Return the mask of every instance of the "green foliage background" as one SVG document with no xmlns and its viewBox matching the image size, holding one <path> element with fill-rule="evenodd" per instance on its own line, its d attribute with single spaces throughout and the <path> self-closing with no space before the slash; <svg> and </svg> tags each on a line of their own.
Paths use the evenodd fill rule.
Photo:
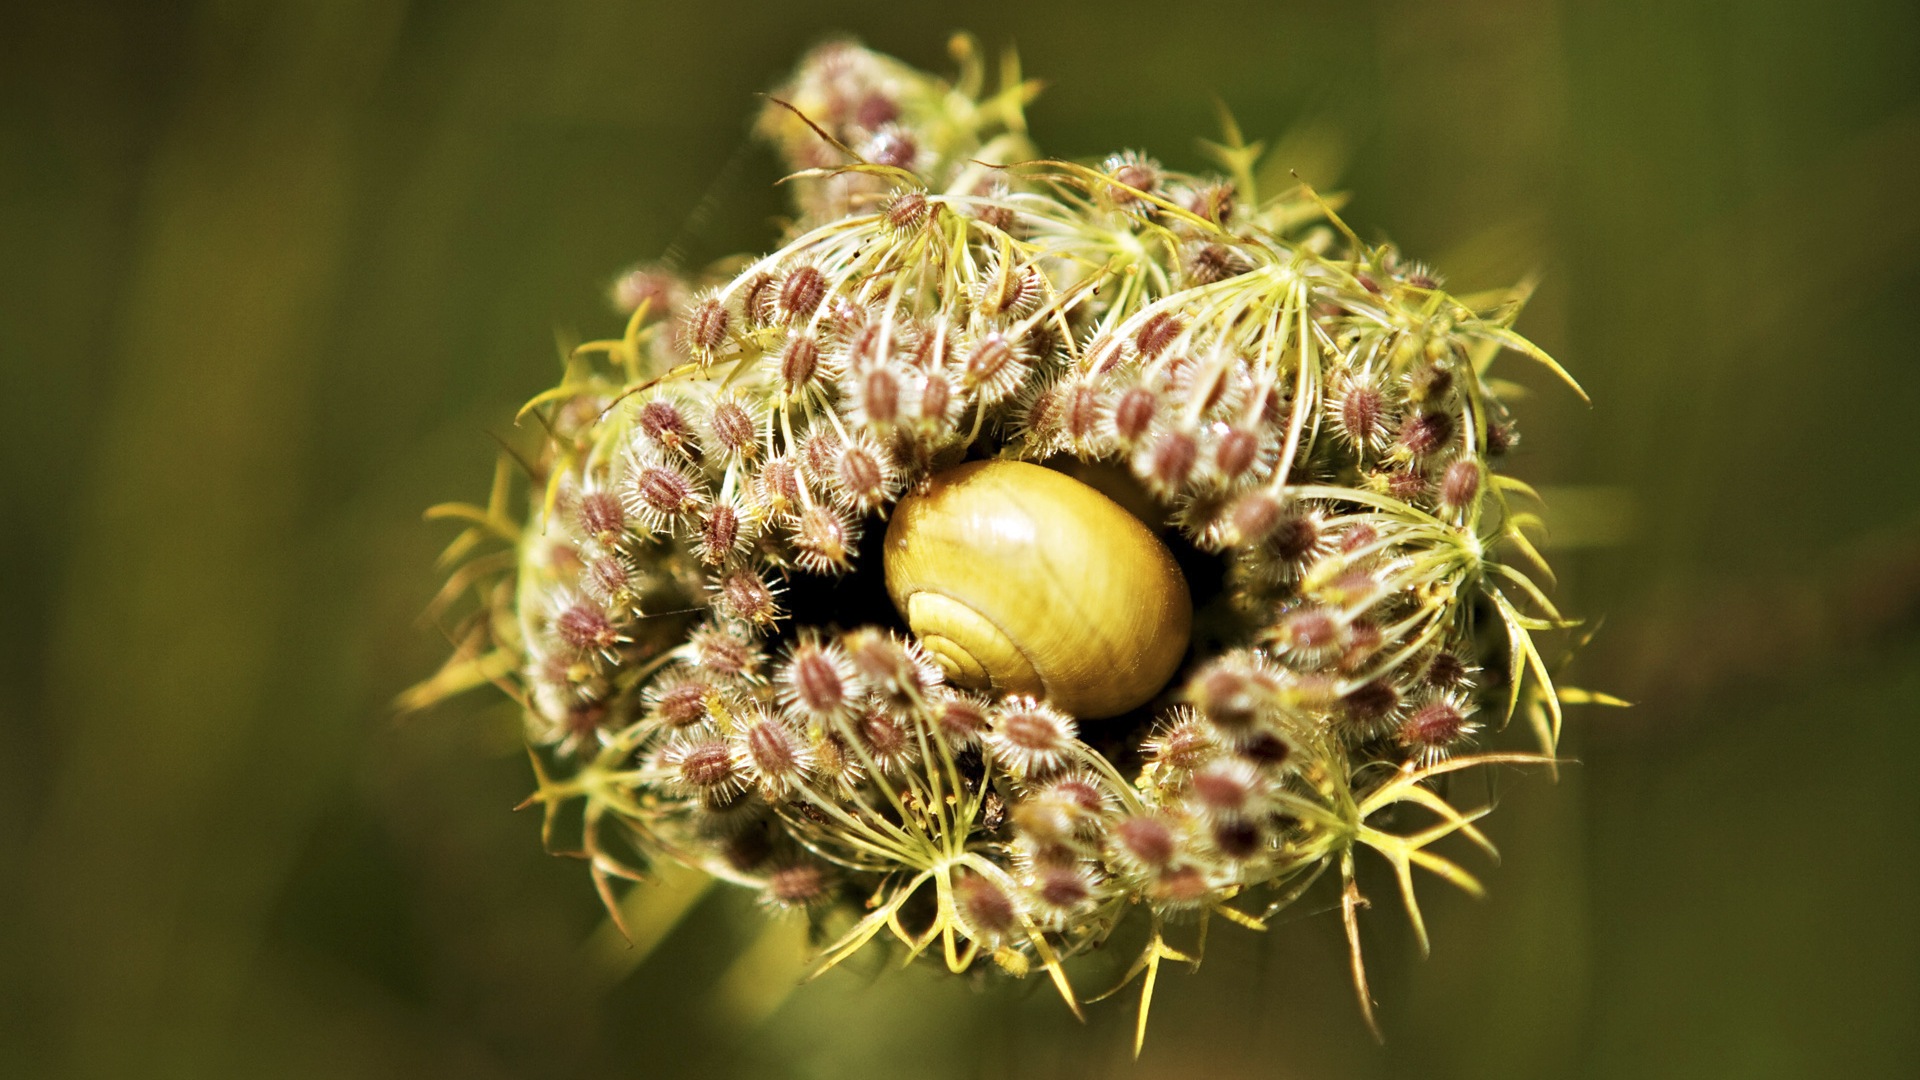
<svg viewBox="0 0 1920 1080">
<path fill-rule="evenodd" d="M 1893 1076 L 1920 1060 L 1920 784 L 1920 453 L 1916 453 L 1920 10 L 1910 3 L 1503 2 L 991 4 L 936 13 L 919 5 L 352 0 L 143 4 L 68 0 L 0 12 L 0 1075 L 27 1077 L 1173 1076 L 1702 1077 Z M 1483 903 L 1431 889 L 1435 955 L 1418 960 L 1383 880 L 1367 934 L 1388 1044 L 1370 1042 L 1350 997 L 1337 915 L 1311 900 L 1267 935 L 1219 929 L 1201 975 L 1163 978 L 1145 1057 L 1128 1064 L 1129 1003 L 1109 1002 L 1078 1027 L 1040 981 L 972 985 L 931 972 L 842 972 L 795 991 L 793 936 L 764 936 L 744 897 L 710 892 L 650 955 L 612 948 L 582 868 L 538 853 L 535 819 L 506 812 L 530 786 L 510 716 L 486 697 L 396 721 L 390 698 L 437 663 L 442 645 L 419 623 L 445 530 L 418 520 L 428 502 L 480 496 L 513 406 L 554 377 L 555 342 L 613 329 L 601 287 L 622 264 L 671 251 L 695 263 L 772 239 L 774 164 L 744 138 L 755 97 L 833 28 L 930 67 L 959 21 L 1053 83 L 1031 114 L 1042 146 L 1071 157 L 1133 145 L 1192 166 L 1217 94 L 1305 178 L 1351 191 L 1350 219 L 1472 287 L 1545 275 L 1522 329 L 1574 369 L 1598 403 L 1591 411 L 1540 380 L 1515 471 L 1558 492 L 1564 607 L 1605 620 L 1573 677 L 1639 701 L 1629 713 L 1584 711 L 1570 729 L 1564 777 L 1503 775 L 1490 831 L 1507 856 Z"/>
</svg>

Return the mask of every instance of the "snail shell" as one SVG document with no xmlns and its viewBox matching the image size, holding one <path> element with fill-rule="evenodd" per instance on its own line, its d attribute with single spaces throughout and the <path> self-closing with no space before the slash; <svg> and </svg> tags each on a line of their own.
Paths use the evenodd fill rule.
<svg viewBox="0 0 1920 1080">
<path fill-rule="evenodd" d="M 1168 549 L 1136 518 L 1090 486 L 1053 470 L 1022 462 L 980 460 L 932 476 L 925 489 L 899 501 L 887 530 L 884 559 L 887 588 L 897 608 L 952 683 L 975 689 L 1038 695 L 1083 719 L 1117 715 L 1144 703 L 1166 684 L 1187 649 L 1193 612 L 1186 584 Z"/>
</svg>

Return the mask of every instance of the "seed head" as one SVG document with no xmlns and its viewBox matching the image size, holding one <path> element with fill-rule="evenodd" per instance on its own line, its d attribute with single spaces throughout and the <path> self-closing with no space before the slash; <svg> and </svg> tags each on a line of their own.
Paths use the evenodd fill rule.
<svg viewBox="0 0 1920 1080">
<path fill-rule="evenodd" d="M 1135 453 L 1133 461 L 1134 471 L 1150 490 L 1164 498 L 1171 498 L 1185 486 L 1192 475 L 1199 456 L 1198 439 L 1182 428 L 1165 428 L 1149 436 Z"/>
<path fill-rule="evenodd" d="M 1052 928 L 1064 928 L 1094 900 L 1095 887 L 1091 871 L 1082 864 L 1041 866 L 1033 871 L 1026 890 L 1030 905 L 1042 925 Z"/>
<path fill-rule="evenodd" d="M 845 378 L 845 386 L 842 393 L 843 409 L 850 424 L 875 429 L 885 429 L 900 422 L 911 405 L 911 395 L 906 373 L 893 365 L 882 363 L 851 370 Z"/>
<path fill-rule="evenodd" d="M 990 331 L 976 340 L 968 351 L 962 367 L 961 380 L 964 389 L 976 395 L 986 404 L 995 404 L 1012 395 L 1026 378 L 1029 369 L 1022 345 L 998 331 Z"/>
<path fill-rule="evenodd" d="M 783 321 L 794 323 L 810 318 L 819 308 L 827 293 L 828 282 L 824 273 L 815 265 L 803 264 L 788 271 L 780 283 L 777 300 L 777 309 Z"/>
<path fill-rule="evenodd" d="M 1471 709 L 1462 698 L 1452 694 L 1439 694 L 1414 707 L 1399 724 L 1397 735 L 1400 744 L 1415 752 L 1420 761 L 1427 763 L 1445 759 L 1456 746 L 1478 730 L 1479 725 L 1470 721 Z"/>
<path fill-rule="evenodd" d="M 1219 752 L 1219 745 L 1208 725 L 1203 722 L 1192 707 L 1182 706 L 1175 710 L 1141 746 L 1150 761 L 1164 768 L 1188 773 Z"/>
<path fill-rule="evenodd" d="M 875 133 L 862 148 L 862 155 L 871 163 L 912 170 L 916 168 L 921 156 L 918 141 L 909 129 L 895 125 L 887 125 Z"/>
<path fill-rule="evenodd" d="M 825 866 L 815 861 L 801 861 L 778 866 L 768 874 L 763 898 L 773 907 L 785 909 L 804 909 L 818 906 L 830 899 L 830 877 Z"/>
<path fill-rule="evenodd" d="M 904 191 L 893 196 L 883 207 L 882 216 L 887 227 L 897 233 L 909 233 L 919 230 L 930 218 L 933 208 L 925 193 L 917 191 Z"/>
<path fill-rule="evenodd" d="M 1160 409 L 1160 396 L 1145 386 L 1133 385 L 1121 390 L 1114 403 L 1108 422 L 1109 436 L 1124 447 L 1134 447 L 1150 429 Z"/>
<path fill-rule="evenodd" d="M 1328 400 L 1328 417 L 1333 431 L 1359 451 L 1379 450 L 1386 440 L 1391 419 L 1391 406 L 1384 392 L 1371 376 L 1358 376 L 1345 381 Z"/>
<path fill-rule="evenodd" d="M 744 566 L 736 566 L 726 571 L 711 585 L 713 606 L 720 614 L 757 630 L 769 629 L 783 614 L 776 595 L 777 590 L 766 582 L 759 572 Z"/>
<path fill-rule="evenodd" d="M 981 697 L 955 690 L 943 688 L 935 692 L 930 708 L 933 728 L 955 749 L 977 747 L 989 729 L 990 707 Z"/>
<path fill-rule="evenodd" d="M 1266 837 L 1260 826 L 1254 819 L 1243 817 L 1222 817 L 1213 821 L 1209 829 L 1209 838 L 1216 849 L 1230 860 L 1243 861 L 1252 857 L 1264 848 Z"/>
<path fill-rule="evenodd" d="M 696 530 L 695 550 L 700 560 L 710 566 L 722 565 L 745 548 L 749 537 L 742 514 L 734 504 L 723 500 L 715 502 L 700 514 Z"/>
<path fill-rule="evenodd" d="M 896 775 L 919 759 L 917 739 L 908 725 L 885 709 L 873 708 L 863 714 L 855 728 L 858 739 L 872 760 L 875 768 L 883 773 Z"/>
<path fill-rule="evenodd" d="M 709 427 L 713 447 L 729 461 L 748 461 L 759 455 L 761 441 L 763 417 L 756 403 L 750 398 L 736 394 L 727 394 L 714 401 Z"/>
<path fill-rule="evenodd" d="M 832 474 L 832 489 L 845 507 L 863 515 L 890 501 L 896 491 L 899 479 L 891 454 L 875 439 L 864 433 L 839 447 Z"/>
<path fill-rule="evenodd" d="M 1267 789 L 1267 783 L 1257 768 L 1246 761 L 1229 758 L 1220 758 L 1209 762 L 1193 772 L 1190 783 L 1195 800 L 1203 813 L 1212 817 L 1238 817 L 1254 812 Z"/>
<path fill-rule="evenodd" d="M 1364 684 L 1341 699 L 1341 716 L 1353 730 L 1366 734 L 1379 730 L 1382 726 L 1391 724 L 1401 712 L 1403 698 L 1395 684 L 1387 678 L 1379 678 Z"/>
<path fill-rule="evenodd" d="M 672 782 L 686 794 L 710 797 L 730 795 L 743 787 L 742 776 L 733 759 L 732 752 L 726 740 L 714 735 L 704 734 L 687 737 L 675 737 L 661 755 L 661 763 L 667 769 Z"/>
<path fill-rule="evenodd" d="M 762 658 L 760 651 L 750 638 L 723 625 L 709 624 L 690 633 L 683 653 L 695 667 L 711 676 L 725 680 L 732 679 L 758 681 Z"/>
<path fill-rule="evenodd" d="M 890 632 L 869 628 L 844 635 L 843 642 L 851 662 L 861 681 L 872 693 L 894 701 L 910 703 L 920 701 L 941 681 L 938 668 L 916 639 L 898 637 Z"/>
<path fill-rule="evenodd" d="M 1431 410 L 1410 415 L 1402 425 L 1397 442 L 1407 453 L 1417 458 L 1433 455 L 1446 448 L 1453 438 L 1458 427 L 1451 413 Z"/>
<path fill-rule="evenodd" d="M 821 352 L 818 340 L 811 334 L 797 332 L 790 336 L 779 356 L 778 378 L 785 397 L 798 398 L 814 387 L 821 372 Z"/>
<path fill-rule="evenodd" d="M 791 455 L 782 455 L 768 460 L 754 477 L 752 485 L 755 498 L 771 517 L 783 518 L 793 513 L 801 504 L 799 469 Z"/>
<path fill-rule="evenodd" d="M 757 329 L 773 323 L 777 316 L 777 280 L 772 273 L 761 271 L 749 278 L 741 289 L 741 305 L 745 324 L 750 328 Z"/>
<path fill-rule="evenodd" d="M 1185 326 L 1180 317 L 1170 312 L 1162 311 L 1149 316 L 1141 325 L 1134 335 L 1134 343 L 1140 355 L 1148 359 L 1155 359 L 1184 332 Z"/>
<path fill-rule="evenodd" d="M 1153 194 L 1159 188 L 1163 173 L 1159 163 L 1135 151 L 1128 151 L 1109 157 L 1104 165 L 1107 174 L 1118 184 L 1140 193 Z M 1125 208 L 1145 211 L 1152 205 L 1132 192 L 1115 188 L 1112 193 L 1115 204 Z"/>
<path fill-rule="evenodd" d="M 817 633 L 809 631 L 801 636 L 791 648 L 787 660 L 776 673 L 775 682 L 780 704 L 812 722 L 827 722 L 849 715 L 856 704 L 855 673 L 845 651 L 837 642 L 823 641 Z"/>
<path fill-rule="evenodd" d="M 687 728 L 708 718 L 708 697 L 718 693 L 715 683 L 711 678 L 693 669 L 680 669 L 671 674 L 655 680 L 647 689 L 645 699 L 649 706 L 648 719 L 675 728 Z"/>
<path fill-rule="evenodd" d="M 626 531 L 626 515 L 618 496 L 611 491 L 595 489 L 580 493 L 574 504 L 573 513 L 575 527 L 581 536 L 605 545 L 620 542 Z"/>
<path fill-rule="evenodd" d="M 1162 816 L 1138 815 L 1124 818 L 1115 823 L 1111 832 L 1114 850 L 1120 861 L 1144 870 L 1159 870 L 1168 866 L 1179 852 L 1179 839 L 1173 827 Z"/>
<path fill-rule="evenodd" d="M 634 313 L 645 303 L 647 310 L 647 318 L 654 320 L 672 316 L 682 290 L 681 284 L 669 274 L 645 268 L 637 268 L 624 274 L 616 280 L 611 289 L 611 297 L 616 308 L 623 313 Z"/>
<path fill-rule="evenodd" d="M 1478 499 L 1481 483 L 1481 467 L 1478 462 L 1469 458 L 1462 458 L 1451 463 L 1444 472 L 1440 486 L 1440 502 L 1443 508 L 1457 513 L 1469 509 Z"/>
<path fill-rule="evenodd" d="M 1016 776 L 1025 777 L 1046 772 L 1068 761 L 1075 745 L 1076 725 L 1072 717 L 1039 699 L 1025 695 L 1014 695 L 1003 700 L 993 712 L 985 742 L 995 758 Z"/>
<path fill-rule="evenodd" d="M 731 315 L 725 304 L 717 297 L 710 296 L 696 302 L 687 312 L 681 324 L 681 342 L 684 349 L 699 359 L 710 360 L 727 343 L 731 320 Z"/>
<path fill-rule="evenodd" d="M 1266 713 L 1277 705 L 1280 689 L 1276 676 L 1251 652 L 1239 651 L 1218 657 L 1204 665 L 1188 685 L 1187 696 L 1202 717 L 1222 733 L 1240 734 L 1253 727 Z"/>
<path fill-rule="evenodd" d="M 1468 664 L 1453 652 L 1443 651 L 1434 655 L 1422 677 L 1426 685 L 1442 690 L 1467 688 L 1473 684 L 1473 675 L 1478 669 Z"/>
<path fill-rule="evenodd" d="M 608 613 L 599 603 L 584 598 L 563 598 L 552 618 L 551 625 L 554 636 L 565 648 L 580 656 L 607 653 L 622 639 L 618 628 Z"/>
<path fill-rule="evenodd" d="M 1018 925 L 1019 910 L 1013 898 L 997 884 L 980 874 L 970 872 L 955 876 L 953 890 L 956 911 L 968 936 L 988 944 L 996 944 L 1008 938 Z"/>
<path fill-rule="evenodd" d="M 618 489 L 625 512 L 642 522 L 650 532 L 671 532 L 681 522 L 701 509 L 707 503 L 702 484 L 680 466 L 646 453 L 630 453 Z"/>
<path fill-rule="evenodd" d="M 635 408 L 635 428 L 646 446 L 671 456 L 699 458 L 699 448 L 693 437 L 692 426 L 679 402 L 671 397 L 657 396 L 643 402 Z"/>
<path fill-rule="evenodd" d="M 598 604 L 615 611 L 633 607 L 638 584 L 636 567 L 628 557 L 618 551 L 589 558 L 581 574 L 581 585 L 589 597 Z"/>
<path fill-rule="evenodd" d="M 789 539 L 796 552 L 798 565 L 809 573 L 822 574 L 844 571 L 851 568 L 851 558 L 859 537 L 859 527 L 832 508 L 817 504 L 802 510 L 792 527 Z"/>
<path fill-rule="evenodd" d="M 1207 285 L 1246 273 L 1252 268 L 1251 262 L 1237 250 L 1220 243 L 1206 243 L 1192 247 L 1187 254 L 1185 265 L 1188 283 L 1195 286 Z"/>
<path fill-rule="evenodd" d="M 750 706 L 742 717 L 735 735 L 729 740 L 731 759 L 735 767 L 770 800 L 779 801 L 809 776 L 814 766 L 814 752 L 805 739 L 778 715 Z"/>
</svg>

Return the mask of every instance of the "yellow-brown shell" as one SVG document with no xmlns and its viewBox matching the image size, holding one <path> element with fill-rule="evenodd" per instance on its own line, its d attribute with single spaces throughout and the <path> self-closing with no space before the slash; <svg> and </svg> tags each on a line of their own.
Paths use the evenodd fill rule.
<svg viewBox="0 0 1920 1080">
<path fill-rule="evenodd" d="M 1111 717 L 1143 704 L 1166 684 L 1186 651 L 1193 613 L 1186 583 L 1166 546 L 1134 516 L 1088 485 L 1052 470 L 1022 462 L 981 460 L 934 475 L 925 489 L 899 501 L 887 530 L 884 559 L 887 589 L 903 617 L 952 682 L 968 688 L 1043 696 L 1056 706 L 1083 718 Z"/>
</svg>

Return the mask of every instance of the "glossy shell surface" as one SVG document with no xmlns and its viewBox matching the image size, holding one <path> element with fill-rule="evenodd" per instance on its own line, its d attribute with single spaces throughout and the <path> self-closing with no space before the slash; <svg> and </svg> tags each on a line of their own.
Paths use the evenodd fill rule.
<svg viewBox="0 0 1920 1080">
<path fill-rule="evenodd" d="M 1193 612 L 1186 583 L 1166 546 L 1139 520 L 1090 486 L 1053 470 L 1024 462 L 984 461 L 965 464 L 935 475 L 925 489 L 899 501 L 887 530 L 884 556 L 887 588 L 898 610 L 953 683 L 972 689 L 1042 695 L 1055 705 L 1085 719 L 1117 715 L 1145 703 L 1167 683 L 1187 649 Z"/>
</svg>

